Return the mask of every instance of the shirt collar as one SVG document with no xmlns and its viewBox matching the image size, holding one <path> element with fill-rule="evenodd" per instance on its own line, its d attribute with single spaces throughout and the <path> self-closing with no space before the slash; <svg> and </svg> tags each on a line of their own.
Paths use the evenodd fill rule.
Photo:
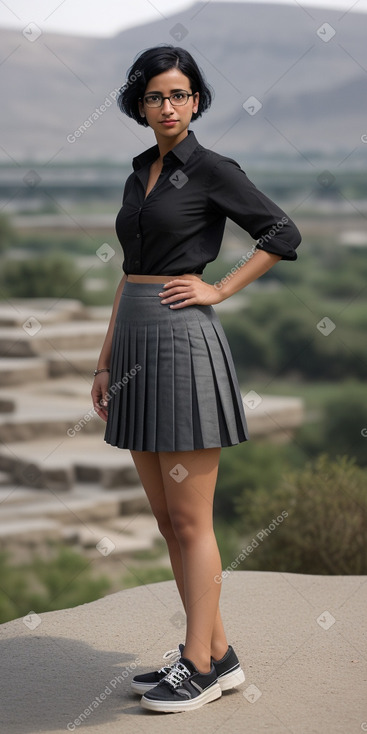
<svg viewBox="0 0 367 734">
<path fill-rule="evenodd" d="M 198 145 L 198 142 L 192 130 L 188 130 L 188 135 L 163 157 L 163 163 L 177 158 L 181 163 L 185 163 Z M 159 146 L 156 144 L 139 155 L 133 158 L 132 164 L 135 171 L 141 168 L 159 157 Z"/>
</svg>

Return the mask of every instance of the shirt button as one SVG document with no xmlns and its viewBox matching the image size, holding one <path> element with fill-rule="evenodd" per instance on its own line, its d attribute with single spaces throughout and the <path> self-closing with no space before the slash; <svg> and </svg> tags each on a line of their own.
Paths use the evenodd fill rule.
<svg viewBox="0 0 367 734">
<path fill-rule="evenodd" d="M 139 266 L 140 265 L 140 261 L 139 260 L 135 260 L 134 263 L 134 264 Z"/>
<path fill-rule="evenodd" d="M 138 238 L 140 238 L 140 234 L 139 233 L 135 236 Z"/>
</svg>

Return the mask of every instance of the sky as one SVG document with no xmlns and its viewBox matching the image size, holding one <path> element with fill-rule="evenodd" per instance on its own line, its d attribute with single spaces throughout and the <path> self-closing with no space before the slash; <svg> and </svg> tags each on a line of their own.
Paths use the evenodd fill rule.
<svg viewBox="0 0 367 734">
<path fill-rule="evenodd" d="M 30 23 L 35 23 L 44 31 L 90 36 L 112 36 L 124 29 L 138 25 L 166 18 L 193 5 L 196 0 L 136 0 L 132 2 L 124 0 L 104 0 L 100 2 L 93 0 L 31 0 L 0 0 L 0 27 L 5 28 L 9 27 L 22 29 Z M 367 0 L 255 0 L 259 2 L 284 3 L 302 8 L 322 7 L 326 9 L 339 9 L 341 13 L 352 12 L 367 12 Z M 248 0 L 219 0 L 223 2 L 245 2 Z M 202 0 L 202 4 L 206 5 L 206 0 Z M 209 0 L 210 3 L 218 0 Z"/>
</svg>

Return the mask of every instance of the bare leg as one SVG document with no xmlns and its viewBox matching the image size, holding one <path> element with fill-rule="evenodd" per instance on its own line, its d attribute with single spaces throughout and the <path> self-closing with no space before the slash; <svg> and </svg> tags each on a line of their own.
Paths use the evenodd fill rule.
<svg viewBox="0 0 367 734">
<path fill-rule="evenodd" d="M 209 671 L 211 664 L 212 638 L 219 608 L 219 600 L 221 585 L 215 582 L 215 577 L 221 574 L 222 569 L 220 556 L 213 528 L 213 503 L 220 453 L 220 448 L 178 452 L 159 452 L 160 463 L 168 511 L 173 529 L 181 551 L 187 629 L 184 655 L 193 661 L 199 670 L 204 673 Z M 227 649 L 226 641 L 222 649 L 222 656 Z"/>
<path fill-rule="evenodd" d="M 145 451 L 137 451 L 131 450 L 131 454 L 154 515 L 157 520 L 158 528 L 165 539 L 167 543 L 172 569 L 180 596 L 184 607 L 185 603 L 184 589 L 182 568 L 181 551 L 172 527 L 170 517 L 168 511 L 160 465 L 158 453 Z"/>
<path fill-rule="evenodd" d="M 172 525 L 165 493 L 160 460 L 158 453 L 143 451 L 137 451 L 131 450 L 131 454 L 143 486 L 146 492 L 153 513 L 157 520 L 158 526 L 167 543 L 173 572 L 177 586 L 185 611 L 186 607 L 183 566 L 180 546 Z M 211 654 L 214 659 L 220 659 L 227 651 L 228 645 L 218 605 L 211 640 Z M 166 453 L 167 461 L 171 462 L 169 470 L 179 462 L 174 460 L 176 455 L 172 453 Z M 192 452 L 181 452 L 182 463 L 185 467 L 186 458 Z M 180 485 L 174 482 L 175 487 L 179 489 Z"/>
</svg>

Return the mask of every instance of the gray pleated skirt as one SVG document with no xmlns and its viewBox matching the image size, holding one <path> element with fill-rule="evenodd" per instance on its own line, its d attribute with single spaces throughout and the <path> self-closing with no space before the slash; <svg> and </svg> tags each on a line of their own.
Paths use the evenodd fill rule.
<svg viewBox="0 0 367 734">
<path fill-rule="evenodd" d="M 159 294 L 164 283 L 141 283 L 126 281 L 121 295 L 113 334 L 108 393 L 108 416 L 104 438 L 107 443 L 117 447 L 145 451 L 181 451 L 234 445 L 249 439 L 244 409 L 232 356 L 225 333 L 213 306 L 194 305 L 178 309 L 170 309 L 168 304 L 162 304 Z"/>
</svg>

